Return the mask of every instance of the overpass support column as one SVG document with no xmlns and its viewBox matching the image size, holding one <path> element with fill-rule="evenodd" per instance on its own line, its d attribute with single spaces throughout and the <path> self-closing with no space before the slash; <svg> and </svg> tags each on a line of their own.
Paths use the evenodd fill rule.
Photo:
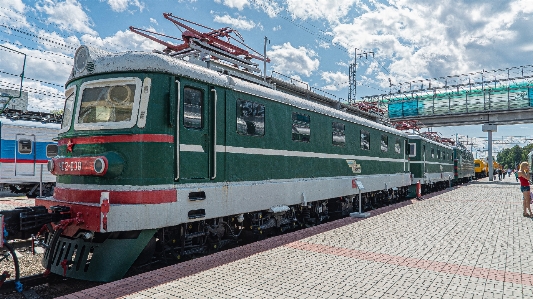
<svg viewBox="0 0 533 299">
<path fill-rule="evenodd" d="M 497 132 L 497 125 L 486 124 L 482 124 L 482 131 L 484 132 L 488 132 L 488 154 L 489 174 L 489 181 L 493 181 L 494 175 L 493 177 L 494 170 L 493 166 L 492 145 L 492 132 Z"/>
</svg>

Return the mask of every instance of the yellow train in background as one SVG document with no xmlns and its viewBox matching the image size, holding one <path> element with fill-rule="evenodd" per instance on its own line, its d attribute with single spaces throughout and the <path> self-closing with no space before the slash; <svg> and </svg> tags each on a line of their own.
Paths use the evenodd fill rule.
<svg viewBox="0 0 533 299">
<path fill-rule="evenodd" d="M 488 176 L 489 167 L 488 166 L 488 162 L 482 159 L 475 159 L 474 162 L 475 177 L 479 179 L 479 178 L 483 178 Z M 500 167 L 498 163 L 497 162 L 493 162 L 494 169 L 498 169 L 495 167 Z"/>
</svg>

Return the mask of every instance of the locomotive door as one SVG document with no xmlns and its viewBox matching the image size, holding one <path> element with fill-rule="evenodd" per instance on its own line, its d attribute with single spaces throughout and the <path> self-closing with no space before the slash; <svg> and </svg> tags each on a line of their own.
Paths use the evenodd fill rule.
<svg viewBox="0 0 533 299">
<path fill-rule="evenodd" d="M 16 137 L 16 142 L 14 150 L 15 152 L 14 158 L 15 168 L 15 176 L 34 176 L 35 174 L 35 135 L 17 134 Z"/>
<path fill-rule="evenodd" d="M 205 85 L 184 79 L 182 79 L 176 82 L 178 91 L 178 118 L 177 131 L 179 143 L 177 157 L 178 161 L 176 178 L 183 179 L 205 180 L 210 178 L 210 158 L 214 148 L 213 141 L 211 134 L 209 113 L 211 92 Z"/>
</svg>

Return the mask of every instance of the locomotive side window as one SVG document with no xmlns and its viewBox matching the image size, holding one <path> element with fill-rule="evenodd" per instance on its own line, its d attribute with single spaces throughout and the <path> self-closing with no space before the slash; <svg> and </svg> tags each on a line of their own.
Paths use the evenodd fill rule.
<svg viewBox="0 0 533 299">
<path fill-rule="evenodd" d="M 437 149 L 437 159 L 441 159 L 441 153 L 440 149 Z"/>
<path fill-rule="evenodd" d="M 32 147 L 33 145 L 32 140 L 26 139 L 20 139 L 18 142 L 18 152 L 21 154 L 28 154 L 32 153 Z"/>
<path fill-rule="evenodd" d="M 47 158 L 51 158 L 57 156 L 58 154 L 58 148 L 57 144 L 48 144 L 46 147 L 46 154 Z"/>
<path fill-rule="evenodd" d="M 333 122 L 332 123 L 332 144 L 336 146 L 344 146 L 346 142 L 345 135 L 345 125 L 341 123 Z"/>
<path fill-rule="evenodd" d="M 184 127 L 196 129 L 201 129 L 203 126 L 203 93 L 201 90 L 188 87 L 184 87 L 184 91 L 183 122 Z"/>
<path fill-rule="evenodd" d="M 236 105 L 237 111 L 236 115 L 237 129 L 237 133 L 241 135 L 258 136 L 264 136 L 265 132 L 264 128 L 265 124 L 265 107 L 264 105 L 249 101 L 238 99 Z"/>
<path fill-rule="evenodd" d="M 409 143 L 409 156 L 411 157 L 415 157 L 416 155 L 416 144 L 414 143 Z"/>
<path fill-rule="evenodd" d="M 292 112 L 292 140 L 296 141 L 305 142 L 310 142 L 310 117 L 309 115 Z"/>
<path fill-rule="evenodd" d="M 395 152 L 399 154 L 401 153 L 401 140 L 398 138 L 397 137 L 395 144 Z"/>
<path fill-rule="evenodd" d="M 383 134 L 381 136 L 381 151 L 386 152 L 388 151 L 388 136 Z"/>
<path fill-rule="evenodd" d="M 431 148 L 431 158 L 434 158 L 435 157 L 434 148 Z"/>
<path fill-rule="evenodd" d="M 370 136 L 369 132 L 365 131 L 366 130 L 362 130 L 360 131 L 361 141 L 361 149 L 365 150 L 369 150 L 370 148 Z"/>
</svg>

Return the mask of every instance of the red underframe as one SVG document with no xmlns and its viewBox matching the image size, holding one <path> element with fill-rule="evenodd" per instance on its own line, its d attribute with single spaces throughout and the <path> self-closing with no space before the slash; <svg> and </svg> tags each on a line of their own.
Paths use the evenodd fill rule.
<svg viewBox="0 0 533 299">
<path fill-rule="evenodd" d="M 155 204 L 177 202 L 177 193 L 175 189 L 159 190 L 122 191 L 94 190 L 81 190 L 67 189 L 56 187 L 54 190 L 54 198 L 57 200 L 73 203 L 95 203 L 100 204 L 101 192 L 109 192 L 109 204 Z"/>
<path fill-rule="evenodd" d="M 80 204 L 67 203 L 59 201 L 44 200 L 42 199 L 36 198 L 34 204 L 44 206 L 48 209 L 51 206 L 59 205 L 63 206 L 67 206 L 71 208 L 71 216 L 76 217 L 77 213 L 81 213 L 81 217 L 84 221 L 84 223 L 79 225 L 70 225 L 64 230 L 63 235 L 69 236 L 71 237 L 75 235 L 79 229 L 81 229 L 93 231 L 100 232 L 101 214 L 101 207 L 99 206 L 91 205 L 91 206 Z"/>
</svg>

